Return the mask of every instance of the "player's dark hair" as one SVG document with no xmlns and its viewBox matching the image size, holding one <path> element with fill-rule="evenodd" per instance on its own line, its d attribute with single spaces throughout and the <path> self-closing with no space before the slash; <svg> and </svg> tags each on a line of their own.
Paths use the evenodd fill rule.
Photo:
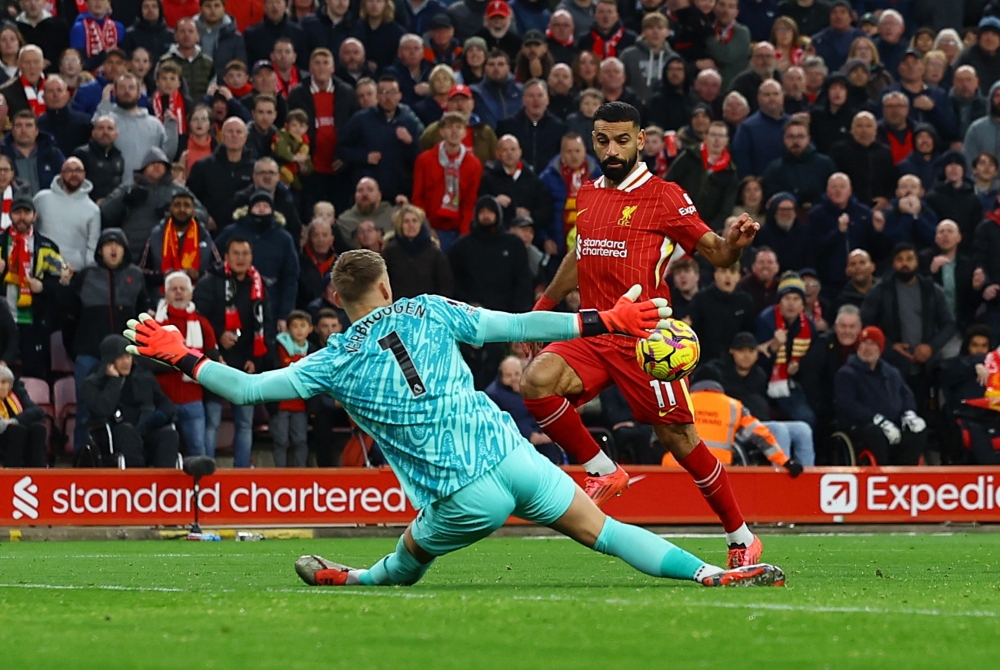
<svg viewBox="0 0 1000 670">
<path fill-rule="evenodd" d="M 638 109 L 632 105 L 621 101 L 613 101 L 605 103 L 599 107 L 594 116 L 595 123 L 598 120 L 610 123 L 631 122 L 635 128 L 639 128 L 641 119 Z"/>
<path fill-rule="evenodd" d="M 299 320 L 305 321 L 308 325 L 312 326 L 312 317 L 308 312 L 296 309 L 289 312 L 286 318 L 286 323 L 289 327 L 294 321 Z"/>
<path fill-rule="evenodd" d="M 337 258 L 332 271 L 332 282 L 338 295 L 346 303 L 356 302 L 363 297 L 382 276 L 386 271 L 385 263 L 381 255 L 373 251 L 365 249 L 358 249 L 345 252 Z"/>
<path fill-rule="evenodd" d="M 228 253 L 234 244 L 245 244 L 249 245 L 252 252 L 252 244 L 249 239 L 243 236 L 237 234 L 229 238 L 226 244 L 226 253 Z"/>
</svg>

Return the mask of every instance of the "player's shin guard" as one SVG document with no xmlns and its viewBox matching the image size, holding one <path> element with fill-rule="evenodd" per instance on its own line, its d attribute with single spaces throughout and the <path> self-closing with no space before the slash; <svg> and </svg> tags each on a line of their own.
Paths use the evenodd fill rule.
<svg viewBox="0 0 1000 670">
<path fill-rule="evenodd" d="M 679 579 L 694 579 L 696 574 L 706 563 L 699 558 L 644 529 L 620 522 L 608 516 L 593 548 L 600 552 L 620 558 L 636 569 L 652 576 Z"/>
<path fill-rule="evenodd" d="M 704 442 L 700 441 L 693 451 L 683 459 L 679 460 L 679 464 L 689 472 L 708 503 L 720 519 L 726 532 L 731 533 L 741 528 L 745 523 L 729 481 L 727 472 L 718 459 L 713 455 Z"/>
<path fill-rule="evenodd" d="M 552 395 L 540 398 L 526 398 L 524 402 L 527 409 L 539 424 L 543 432 L 581 464 L 587 463 L 601 452 L 600 447 L 586 428 L 582 420 L 569 401 L 561 396 Z"/>
<path fill-rule="evenodd" d="M 371 586 L 394 585 L 412 585 L 421 579 L 433 562 L 422 564 L 408 551 L 401 536 L 398 541 L 395 553 L 386 556 L 366 571 L 362 571 L 358 577 L 360 584 Z"/>
</svg>

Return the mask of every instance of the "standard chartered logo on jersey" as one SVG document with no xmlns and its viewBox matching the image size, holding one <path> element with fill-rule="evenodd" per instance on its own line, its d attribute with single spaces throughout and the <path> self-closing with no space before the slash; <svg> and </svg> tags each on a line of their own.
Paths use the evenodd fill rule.
<svg viewBox="0 0 1000 670">
<path fill-rule="evenodd" d="M 577 253 L 579 258 L 586 256 L 592 256 L 622 258 L 627 258 L 628 254 L 627 243 L 623 240 L 599 239 L 588 239 L 578 235 Z"/>
<path fill-rule="evenodd" d="M 14 511 L 11 516 L 15 519 L 19 519 L 26 517 L 36 520 L 39 516 L 38 510 L 39 502 L 36 496 L 38 492 L 38 486 L 34 484 L 30 476 L 26 476 L 14 483 L 13 490 L 13 502 Z"/>
</svg>

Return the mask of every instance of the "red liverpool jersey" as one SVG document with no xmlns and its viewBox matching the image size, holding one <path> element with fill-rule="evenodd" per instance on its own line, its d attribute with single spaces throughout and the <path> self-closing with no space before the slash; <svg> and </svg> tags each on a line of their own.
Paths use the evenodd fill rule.
<svg viewBox="0 0 1000 670">
<path fill-rule="evenodd" d="M 711 230 L 700 217 L 689 196 L 675 183 L 662 180 L 651 173 L 642 161 L 637 168 L 615 189 L 607 188 L 603 177 L 582 186 L 577 197 L 577 233 L 576 250 L 581 307 L 602 310 L 610 309 L 624 293 L 635 284 L 643 285 L 642 300 L 656 297 L 671 298 L 664 276 L 671 259 L 693 251 L 703 235 Z"/>
</svg>

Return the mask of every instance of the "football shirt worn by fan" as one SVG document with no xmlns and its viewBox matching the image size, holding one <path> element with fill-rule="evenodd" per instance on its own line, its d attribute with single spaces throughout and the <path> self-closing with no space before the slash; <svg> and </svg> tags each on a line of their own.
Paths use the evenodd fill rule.
<svg viewBox="0 0 1000 670">
<path fill-rule="evenodd" d="M 645 530 L 607 518 L 568 475 L 544 458 L 522 437 L 512 418 L 498 409 L 484 393 L 475 392 L 471 373 L 459 353 L 458 341 L 480 346 L 486 341 L 557 340 L 614 333 L 642 336 L 661 325 L 670 312 L 664 300 L 633 302 L 642 289 L 636 285 L 610 309 L 572 314 L 536 313 L 514 315 L 489 311 L 430 295 L 394 301 L 382 256 L 365 249 L 341 254 L 332 270 L 337 299 L 353 322 L 350 329 L 330 337 L 325 348 L 285 368 L 253 376 L 211 361 L 185 347 L 180 332 L 162 327 L 147 315 L 131 321 L 125 335 L 137 343 L 130 350 L 173 366 L 234 404 L 258 404 L 327 394 L 338 399 L 360 428 L 378 442 L 418 515 L 400 538 L 395 551 L 365 570 L 349 568 L 317 556 L 303 556 L 296 563 L 297 572 L 308 584 L 373 586 L 416 583 L 435 558 L 478 541 L 505 523 L 510 515 L 554 528 L 591 548 L 618 557 L 649 575 L 698 581 L 707 586 L 784 584 L 784 574 L 774 566 L 758 565 L 729 570 L 713 566 Z"/>
<path fill-rule="evenodd" d="M 578 286 L 583 308 L 601 308 L 613 304 L 613 296 L 635 283 L 644 285 L 647 297 L 670 298 L 664 275 L 672 258 L 696 251 L 721 268 L 733 265 L 761 227 L 744 213 L 724 238 L 716 234 L 702 221 L 690 197 L 677 184 L 659 179 L 638 158 L 645 141 L 637 110 L 624 102 L 602 104 L 594 116 L 593 144 L 604 176 L 581 187 L 577 199 L 577 251 L 566 255 L 552 283 L 534 309 L 550 310 Z M 692 476 L 723 524 L 729 546 L 729 566 L 756 564 L 762 551 L 761 543 L 747 528 L 722 465 L 698 437 L 693 425 L 693 410 L 686 380 L 661 381 L 648 376 L 635 360 L 636 340 L 628 336 L 612 335 L 604 337 L 551 344 L 526 369 L 521 389 L 526 405 L 545 433 L 584 465 L 589 475 L 584 487 L 599 505 L 628 487 L 629 476 L 603 453 L 571 406 L 587 402 L 611 384 L 616 384 L 630 405 L 637 422 L 652 424 L 660 442 Z"/>
</svg>

